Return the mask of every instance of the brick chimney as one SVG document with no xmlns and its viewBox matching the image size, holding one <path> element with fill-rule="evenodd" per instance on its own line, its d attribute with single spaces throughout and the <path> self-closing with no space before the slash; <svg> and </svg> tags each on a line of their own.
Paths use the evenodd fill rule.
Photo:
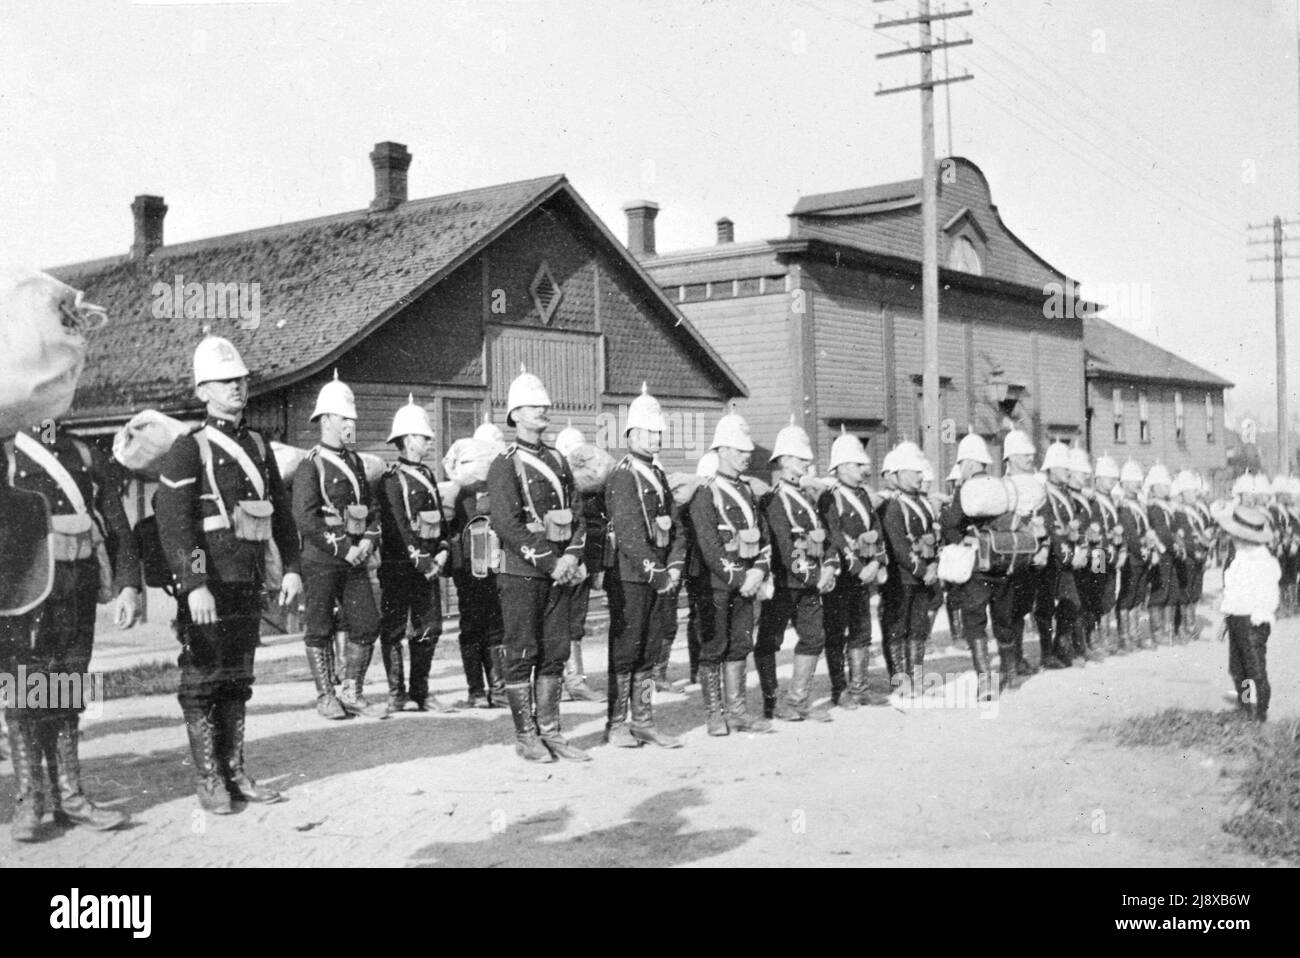
<svg viewBox="0 0 1300 958">
<path fill-rule="evenodd" d="M 145 195 L 137 195 L 131 205 L 134 222 L 134 238 L 130 251 L 133 260 L 144 260 L 154 251 L 163 245 L 163 221 L 168 208 L 161 196 Z"/>
<path fill-rule="evenodd" d="M 379 212 L 393 209 L 407 200 L 407 174 L 412 158 L 405 145 L 389 141 L 377 143 L 370 155 L 375 175 L 375 195 L 370 207 L 371 211 Z"/>
<path fill-rule="evenodd" d="M 717 240 L 717 244 L 720 245 L 734 242 L 734 224 L 732 220 L 726 217 L 716 220 Z"/>
<path fill-rule="evenodd" d="M 654 222 L 659 210 L 658 204 L 648 200 L 636 200 L 624 204 L 623 208 L 627 216 L 628 228 L 628 236 L 627 245 L 630 252 L 637 257 L 656 256 Z"/>
</svg>

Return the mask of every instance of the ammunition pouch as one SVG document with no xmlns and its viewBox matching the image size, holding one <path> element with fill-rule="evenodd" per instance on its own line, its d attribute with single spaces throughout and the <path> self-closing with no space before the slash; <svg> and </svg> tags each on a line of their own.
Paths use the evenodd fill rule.
<svg viewBox="0 0 1300 958">
<path fill-rule="evenodd" d="M 101 539 L 98 528 L 89 514 L 82 513 L 51 515 L 50 520 L 52 535 L 52 550 L 55 561 L 79 561 L 92 558 Z"/>
<path fill-rule="evenodd" d="M 236 538 L 242 541 L 257 542 L 264 542 L 272 540 L 272 516 L 275 508 L 272 502 L 265 500 L 244 500 L 237 502 L 230 514 L 232 530 Z"/>
<path fill-rule="evenodd" d="M 661 515 L 655 517 L 653 521 L 653 542 L 656 548 L 667 548 L 671 540 L 672 518 L 669 516 Z"/>
<path fill-rule="evenodd" d="M 737 531 L 736 543 L 738 557 L 744 559 L 752 559 L 757 558 L 760 552 L 761 532 L 758 528 L 748 527 Z"/>
<path fill-rule="evenodd" d="M 824 553 L 825 531 L 821 529 L 815 529 L 807 532 L 795 539 L 795 549 L 803 552 L 808 558 L 816 560 L 821 559 Z"/>
<path fill-rule="evenodd" d="M 345 506 L 344 531 L 351 536 L 360 536 L 365 534 L 368 525 L 369 509 L 366 505 L 357 504 Z"/>
<path fill-rule="evenodd" d="M 543 517 L 544 533 L 547 541 L 555 545 L 567 545 L 573 537 L 573 512 L 569 509 L 548 510 Z"/>
<path fill-rule="evenodd" d="M 413 530 L 418 538 L 422 540 L 434 540 L 440 537 L 442 528 L 442 513 L 438 510 L 421 510 L 417 514 L 412 524 Z"/>
</svg>

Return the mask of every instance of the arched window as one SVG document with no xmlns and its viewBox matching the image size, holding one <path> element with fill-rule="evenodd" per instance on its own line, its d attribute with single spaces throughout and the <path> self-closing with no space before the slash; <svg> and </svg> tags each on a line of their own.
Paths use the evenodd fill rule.
<svg viewBox="0 0 1300 958">
<path fill-rule="evenodd" d="M 963 236 L 953 240 L 950 247 L 947 264 L 948 268 L 976 275 L 983 275 L 983 269 L 979 254 L 974 245 L 970 240 Z"/>
</svg>

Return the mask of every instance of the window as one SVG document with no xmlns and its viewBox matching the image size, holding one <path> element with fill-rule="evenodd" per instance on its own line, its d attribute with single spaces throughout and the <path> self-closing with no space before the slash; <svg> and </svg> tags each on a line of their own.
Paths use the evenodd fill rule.
<svg viewBox="0 0 1300 958">
<path fill-rule="evenodd" d="M 689 302 L 702 301 L 708 298 L 708 283 L 696 283 L 683 286 L 682 302 Z"/>
<path fill-rule="evenodd" d="M 983 275 L 982 264 L 977 250 L 972 242 L 967 238 L 963 236 L 955 239 L 950 247 L 946 266 L 951 269 L 977 275 Z"/>
<path fill-rule="evenodd" d="M 481 421 L 482 402 L 474 399 L 443 399 L 442 404 L 441 427 L 439 431 L 440 459 L 445 456 L 450 445 L 458 439 L 472 435 Z"/>
<path fill-rule="evenodd" d="M 1147 443 L 1151 442 L 1151 437 L 1149 417 L 1149 411 L 1147 393 L 1139 390 L 1138 397 L 1139 429 L 1139 438 L 1140 442 Z"/>
<path fill-rule="evenodd" d="M 763 282 L 763 294 L 782 293 L 786 292 L 786 280 L 785 276 L 768 276 L 762 278 Z"/>
<path fill-rule="evenodd" d="M 552 275 L 547 264 L 542 262 L 530 286 L 530 292 L 543 324 L 549 324 L 560 301 L 562 294 L 562 290 Z"/>
<path fill-rule="evenodd" d="M 1117 443 L 1122 443 L 1126 441 L 1123 417 L 1124 413 L 1123 393 L 1121 388 L 1115 388 L 1112 393 L 1113 413 L 1113 440 Z"/>
<path fill-rule="evenodd" d="M 1206 393 L 1204 398 L 1205 406 L 1206 439 L 1207 443 L 1213 443 L 1215 440 L 1215 434 L 1214 421 L 1215 415 L 1212 394 Z"/>
<path fill-rule="evenodd" d="M 759 277 L 752 277 L 737 280 L 735 296 L 751 296 L 759 294 L 761 285 Z"/>
<path fill-rule="evenodd" d="M 1184 412 L 1182 396 L 1181 392 L 1174 392 L 1175 440 L 1181 443 L 1185 441 L 1184 418 Z"/>
</svg>

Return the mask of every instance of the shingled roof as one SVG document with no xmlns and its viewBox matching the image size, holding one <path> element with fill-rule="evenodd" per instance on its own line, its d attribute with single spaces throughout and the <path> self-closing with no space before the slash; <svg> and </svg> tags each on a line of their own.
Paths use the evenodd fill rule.
<svg viewBox="0 0 1300 958">
<path fill-rule="evenodd" d="M 224 319 L 214 331 L 232 340 L 253 372 L 250 387 L 253 395 L 278 388 L 317 372 L 452 272 L 557 193 L 567 193 L 677 319 L 679 333 L 691 337 L 700 354 L 739 395 L 745 386 L 670 302 L 578 196 L 564 176 L 555 175 L 402 203 L 388 212 L 357 211 L 163 247 L 141 261 L 126 255 L 50 269 L 51 274 L 85 292 L 88 300 L 108 308 L 110 322 L 90 336 L 87 362 L 70 420 L 112 419 L 144 408 L 177 409 L 192 403 L 192 355 L 204 332 L 202 320 L 154 317 L 154 284 L 171 286 L 178 275 L 187 281 L 260 284 L 260 326 L 246 330 Z"/>
<path fill-rule="evenodd" d="M 1233 383 L 1105 320 L 1090 317 L 1084 319 L 1085 370 L 1089 377 L 1101 377 L 1105 376 L 1138 380 L 1160 380 L 1229 389 Z"/>
</svg>

